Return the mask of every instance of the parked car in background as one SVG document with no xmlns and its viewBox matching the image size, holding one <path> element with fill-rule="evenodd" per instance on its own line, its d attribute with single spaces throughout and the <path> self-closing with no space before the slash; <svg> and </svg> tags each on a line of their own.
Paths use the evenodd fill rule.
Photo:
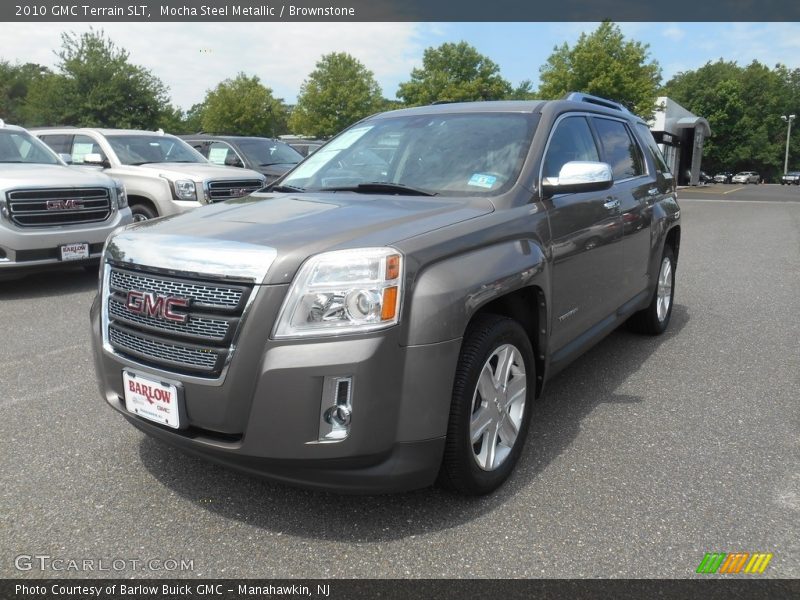
<svg viewBox="0 0 800 600">
<path fill-rule="evenodd" d="M 714 177 L 714 181 L 717 183 L 731 183 L 734 175 L 732 172 L 723 172 L 717 173 Z"/>
<path fill-rule="evenodd" d="M 266 183 L 269 184 L 288 171 L 303 159 L 303 155 L 284 142 L 270 138 L 242 136 L 219 136 L 208 134 L 181 135 L 179 136 L 214 164 L 234 167 L 247 168 L 262 173 L 266 178 Z"/>
<path fill-rule="evenodd" d="M 0 280 L 14 278 L 31 271 L 64 264 L 97 264 L 107 237 L 116 229 L 132 221 L 123 184 L 101 173 L 71 168 L 49 148 L 23 128 L 6 124 L 0 119 Z"/>
<path fill-rule="evenodd" d="M 534 403 L 549 379 L 622 323 L 650 336 L 665 332 L 670 321 L 680 242 L 680 215 L 675 182 L 646 123 L 615 102 L 572 93 L 564 100 L 430 105 L 374 115 L 350 127 L 274 185 L 239 202 L 132 227 L 108 240 L 101 287 L 91 310 L 95 362 L 103 401 L 142 431 L 186 451 L 282 482 L 349 492 L 390 492 L 428 486 L 436 480 L 466 495 L 487 494 L 503 483 L 522 454 Z"/>
<path fill-rule="evenodd" d="M 781 176 L 781 185 L 800 185 L 800 172 L 796 171 L 790 171 Z"/>
<path fill-rule="evenodd" d="M 715 179 L 703 171 L 700 171 L 698 182 L 699 185 L 705 185 L 711 183 L 715 183 Z M 685 172 L 686 181 L 690 183 L 692 176 L 691 170 L 687 169 Z"/>
<path fill-rule="evenodd" d="M 122 181 L 125 185 L 134 220 L 138 221 L 184 212 L 205 204 L 241 197 L 259 189 L 265 185 L 265 177 L 260 173 L 250 170 L 211 164 L 208 160 L 178 137 L 159 131 L 83 128 L 39 128 L 31 131 L 57 152 L 68 155 L 73 164 L 100 167 L 107 174 Z"/>
<path fill-rule="evenodd" d="M 289 145 L 304 157 L 314 153 L 317 150 L 327 142 L 324 140 L 314 139 L 291 135 L 280 136 L 281 140 Z"/>
<path fill-rule="evenodd" d="M 757 172 L 751 171 L 747 171 L 743 172 L 740 172 L 732 177 L 732 183 L 736 183 L 743 184 L 753 183 L 757 184 L 760 183 L 760 176 Z"/>
</svg>

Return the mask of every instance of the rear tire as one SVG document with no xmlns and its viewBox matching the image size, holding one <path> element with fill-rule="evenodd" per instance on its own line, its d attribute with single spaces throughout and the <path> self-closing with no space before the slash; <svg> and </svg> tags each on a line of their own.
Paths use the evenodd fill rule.
<svg viewBox="0 0 800 600">
<path fill-rule="evenodd" d="M 659 335 L 665 331 L 670 321 L 674 302 L 675 264 L 674 252 L 671 246 L 667 245 L 664 250 L 660 264 L 656 286 L 650 303 L 647 308 L 632 315 L 628 322 L 630 329 L 639 333 L 651 335 Z"/>
<path fill-rule="evenodd" d="M 508 478 L 519 458 L 527 435 L 536 379 L 533 351 L 529 338 L 520 324 L 514 320 L 496 315 L 478 315 L 470 325 L 464 339 L 455 376 L 450 417 L 443 461 L 439 476 L 440 485 L 466 495 L 483 495 L 495 490 Z"/>
</svg>

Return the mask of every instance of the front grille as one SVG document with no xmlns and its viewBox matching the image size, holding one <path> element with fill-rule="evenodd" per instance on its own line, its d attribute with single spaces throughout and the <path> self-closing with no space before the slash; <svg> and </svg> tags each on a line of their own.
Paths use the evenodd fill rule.
<svg viewBox="0 0 800 600">
<path fill-rule="evenodd" d="M 262 188 L 264 184 L 262 180 L 256 179 L 244 179 L 242 180 L 220 180 L 208 182 L 208 193 L 210 202 L 218 202 L 248 195 Z"/>
<path fill-rule="evenodd" d="M 244 313 L 244 308 L 253 290 L 253 285 L 204 280 L 187 276 L 170 276 L 111 266 L 107 296 L 107 340 L 116 352 L 138 362 L 171 372 L 210 377 L 219 377 L 232 349 L 232 344 Z M 173 315 L 187 315 L 184 323 L 164 317 L 168 300 L 187 301 L 171 307 Z"/>
<path fill-rule="evenodd" d="M 111 214 L 112 206 L 109 188 L 82 188 L 80 189 L 38 189 L 14 190 L 7 193 L 7 200 L 10 217 L 13 223 L 21 227 L 47 227 L 63 225 L 85 224 L 105 221 Z"/>
</svg>

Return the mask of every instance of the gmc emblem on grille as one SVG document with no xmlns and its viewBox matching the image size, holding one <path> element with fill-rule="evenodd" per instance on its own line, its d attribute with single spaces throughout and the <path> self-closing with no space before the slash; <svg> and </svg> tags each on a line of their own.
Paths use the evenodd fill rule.
<svg viewBox="0 0 800 600">
<path fill-rule="evenodd" d="M 81 200 L 73 199 L 60 199 L 56 200 L 46 200 L 46 210 L 57 210 L 78 209 L 83 208 L 83 204 Z"/>
<path fill-rule="evenodd" d="M 186 308 L 190 305 L 188 299 L 165 296 L 147 292 L 133 291 L 128 291 L 126 306 L 128 310 L 136 314 L 147 315 L 178 323 L 186 323 L 188 319 L 188 315 L 184 313 L 178 313 L 173 310 L 175 308 Z"/>
<path fill-rule="evenodd" d="M 247 195 L 250 191 L 246 188 L 231 188 L 229 192 L 230 196 L 235 197 L 241 197 Z"/>
</svg>

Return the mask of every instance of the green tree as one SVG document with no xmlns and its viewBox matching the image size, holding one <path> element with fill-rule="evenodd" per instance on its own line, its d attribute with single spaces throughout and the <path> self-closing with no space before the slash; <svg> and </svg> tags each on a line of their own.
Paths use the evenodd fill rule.
<svg viewBox="0 0 800 600">
<path fill-rule="evenodd" d="M 704 145 L 704 168 L 709 171 L 738 170 L 755 170 L 768 179 L 774 179 L 782 173 L 785 147 L 786 124 L 780 119 L 781 115 L 796 114 L 800 108 L 800 70 L 790 70 L 781 64 L 771 69 L 755 60 L 744 68 L 734 62 L 719 61 L 705 65 L 695 70 L 679 73 L 666 84 L 662 93 L 672 98 L 691 111 L 708 119 L 713 135 Z M 800 140 L 794 139 L 790 151 L 790 168 L 800 167 Z"/>
<path fill-rule="evenodd" d="M 360 119 L 380 110 L 383 105 L 382 92 L 371 71 L 355 58 L 346 53 L 331 53 L 321 57 L 315 68 L 301 86 L 297 102 L 292 112 L 289 124 L 292 132 L 317 137 L 328 137 L 334 135 Z"/>
<path fill-rule="evenodd" d="M 276 136 L 286 129 L 286 109 L 281 100 L 274 98 L 271 89 L 264 86 L 257 76 L 250 77 L 240 72 L 235 78 L 223 81 L 212 90 L 208 91 L 201 111 L 202 115 L 200 119 L 204 131 L 221 134 L 225 133 L 241 135 Z"/>
<path fill-rule="evenodd" d="M 501 77 L 499 66 L 468 43 L 462 41 L 458 43 L 445 43 L 436 48 L 430 47 L 424 51 L 422 68 L 412 69 L 410 80 L 400 84 L 397 94 L 407 105 L 413 106 L 430 104 L 437 101 L 442 102 L 497 100 L 506 98 L 512 91 L 510 83 Z"/>
<path fill-rule="evenodd" d="M 28 63 L 20 65 L 13 65 L 6 61 L 0 60 L 0 118 L 13 123 L 25 123 L 24 106 L 30 89 L 34 82 L 38 81 L 53 74 L 46 67 L 32 63 Z"/>
<path fill-rule="evenodd" d="M 558 98 L 570 91 L 584 92 L 608 98 L 622 103 L 646 119 L 653 115 L 662 71 L 655 60 L 648 61 L 649 54 L 648 45 L 635 41 L 626 40 L 618 26 L 606 20 L 591 34 L 582 34 L 573 48 L 566 43 L 556 47 L 551 55 L 540 69 L 540 84 L 538 95 L 543 98 Z"/>
<path fill-rule="evenodd" d="M 167 91 L 163 83 L 147 69 L 130 63 L 128 51 L 118 47 L 100 31 L 91 30 L 85 34 L 63 33 L 61 49 L 56 54 L 59 60 L 57 73 L 34 81 L 30 88 L 26 104 L 26 117 L 31 125 L 56 125 L 97 126 L 131 128 L 152 128 L 159 122 L 168 103 Z"/>
</svg>

